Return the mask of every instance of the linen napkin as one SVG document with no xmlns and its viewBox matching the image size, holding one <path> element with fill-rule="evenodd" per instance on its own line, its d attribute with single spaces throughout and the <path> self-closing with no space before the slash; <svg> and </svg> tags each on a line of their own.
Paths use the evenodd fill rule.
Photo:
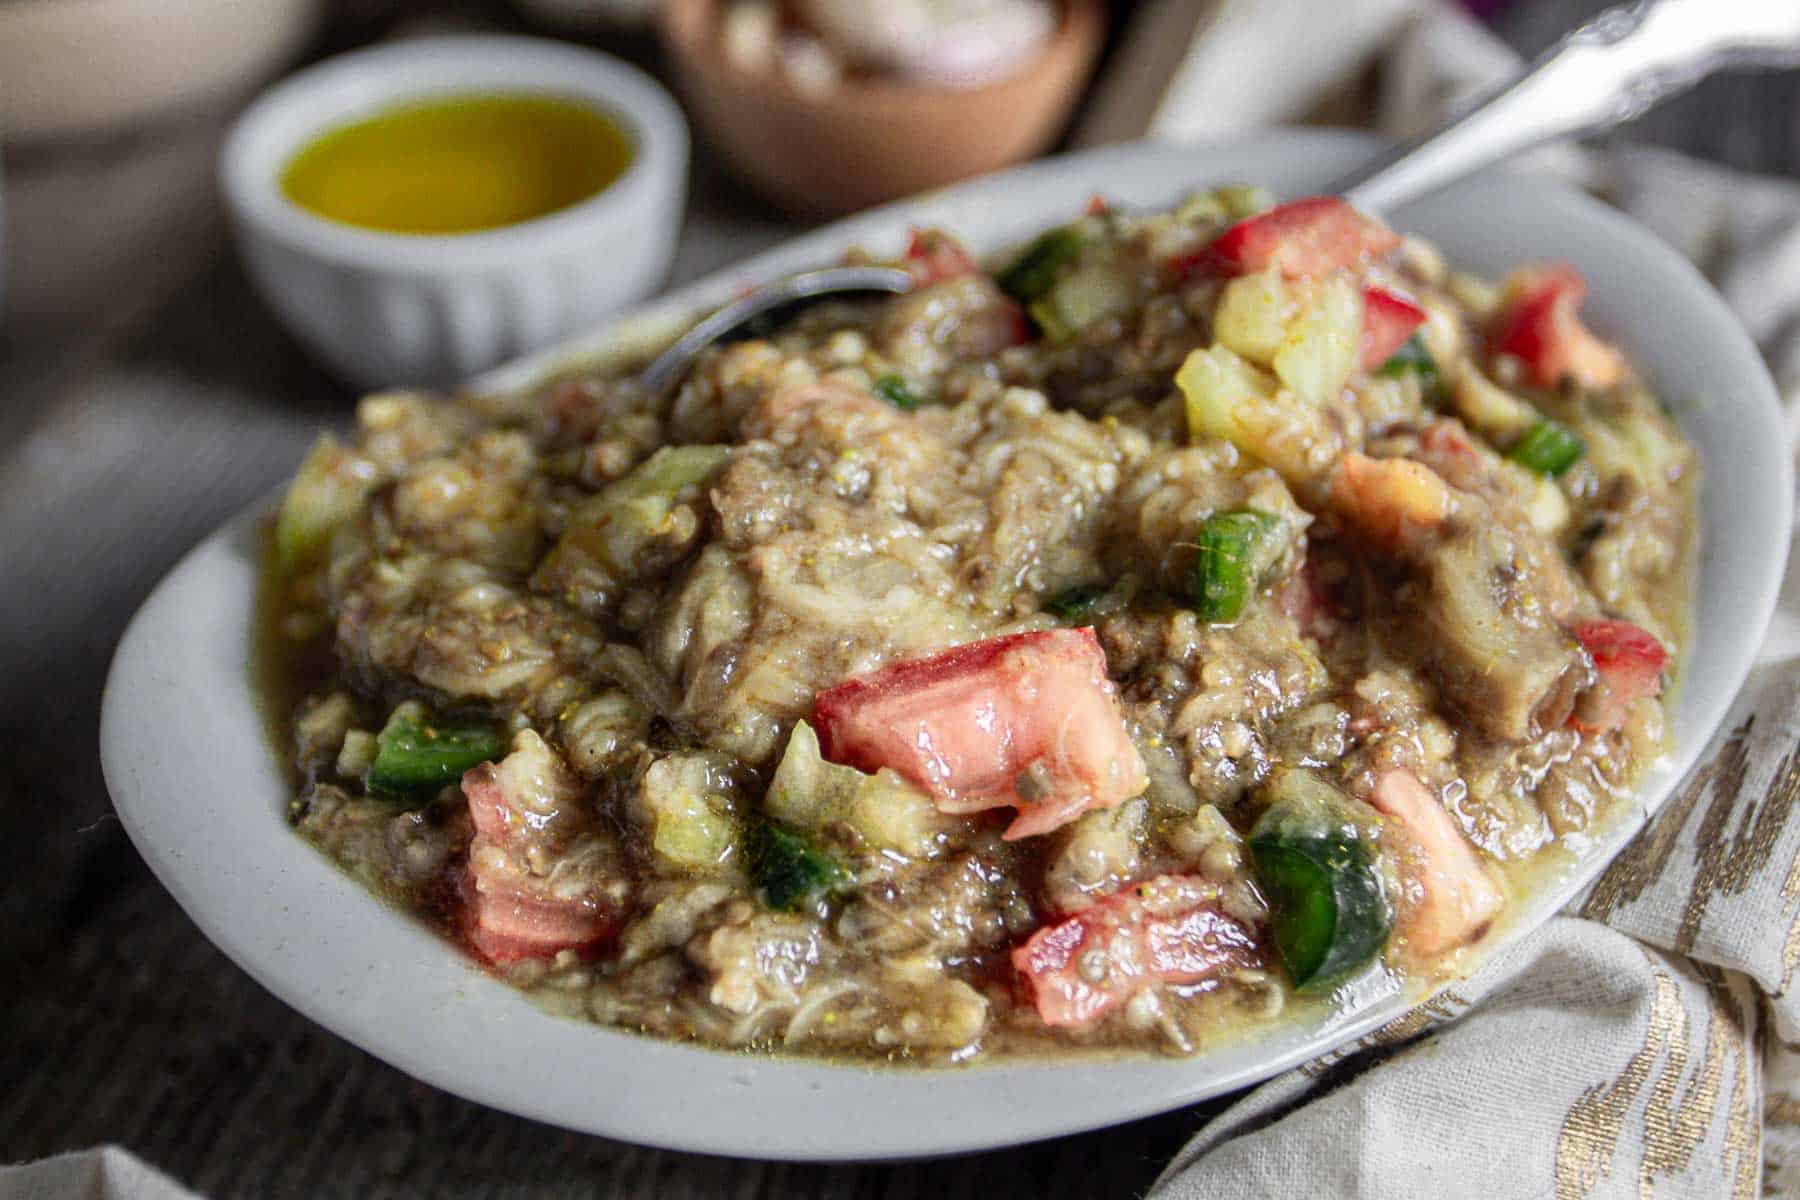
<svg viewBox="0 0 1800 1200">
<path fill-rule="evenodd" d="M 1325 1056 L 1257 1088 L 1202 1129 L 1169 1165 L 1151 1193 L 1153 1200 L 1204 1200 L 1306 1193 L 1347 1197 L 1734 1197 L 1800 1193 L 1800 906 L 1800 565 L 1790 567 L 1780 608 L 1754 673 L 1697 768 L 1595 886 L 1560 916 L 1472 976 L 1350 1049 Z M 1345 0 L 1332 13 L 1349 30 L 1335 71 L 1316 43 L 1305 50 L 1308 88 L 1279 85 L 1247 106 L 1231 99 L 1244 79 L 1284 77 L 1283 6 L 1224 2 L 1218 15 L 1226 46 L 1199 43 L 1197 54 L 1220 71 L 1196 70 L 1147 120 L 1151 136 L 1218 136 L 1332 107 L 1323 94 L 1362 73 L 1369 29 L 1390 35 L 1371 123 L 1398 137 L 1428 129 L 1459 101 L 1520 67 L 1516 56 L 1460 10 L 1433 3 Z M 1667 152 L 1621 148 L 1585 154 L 1566 147 L 1537 156 L 1534 166 L 1578 177 L 1688 255 L 1706 272 L 1763 349 L 1800 434 L 1800 186 L 1715 169 Z"/>
</svg>

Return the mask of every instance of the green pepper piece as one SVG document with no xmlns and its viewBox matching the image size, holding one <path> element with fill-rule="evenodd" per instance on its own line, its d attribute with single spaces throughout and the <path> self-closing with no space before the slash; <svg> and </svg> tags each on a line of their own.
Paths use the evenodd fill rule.
<svg viewBox="0 0 1800 1200">
<path fill-rule="evenodd" d="M 1043 298 L 1053 286 L 1058 269 L 1078 256 L 1086 240 L 1076 228 L 1064 227 L 1045 232 L 1032 242 L 1012 265 L 998 277 L 1000 288 L 1016 299 L 1027 303 Z"/>
<path fill-rule="evenodd" d="M 1377 375 L 1390 378 L 1400 378 L 1409 373 L 1417 376 L 1423 393 L 1433 401 L 1441 400 L 1447 393 L 1441 371 L 1418 333 L 1414 333 L 1397 351 L 1376 370 Z"/>
<path fill-rule="evenodd" d="M 840 863 L 801 834 L 774 824 L 767 824 L 761 831 L 755 855 L 756 876 L 768 906 L 792 912 L 818 896 L 841 890 L 850 883 L 850 875 Z"/>
<path fill-rule="evenodd" d="M 503 756 L 507 743 L 502 730 L 492 724 L 471 722 L 457 723 L 435 721 L 415 702 L 397 707 L 377 737 L 377 753 L 364 778 L 368 792 L 393 798 L 410 798 L 433 792 L 458 781 L 468 769 Z"/>
<path fill-rule="evenodd" d="M 1545 419 L 1538 422 L 1514 443 L 1507 453 L 1509 459 L 1541 474 L 1559 477 L 1585 454 L 1585 445 L 1579 437 L 1566 427 L 1550 419 Z"/>
<path fill-rule="evenodd" d="M 1211 515 L 1200 528 L 1194 578 L 1194 606 L 1201 619 L 1210 622 L 1231 622 L 1237 620 L 1281 550 L 1277 534 L 1283 522 L 1273 514 L 1250 507 Z"/>
<path fill-rule="evenodd" d="M 874 394 L 899 409 L 906 411 L 917 409 L 923 402 L 919 396 L 913 392 L 903 377 L 897 373 L 884 375 L 876 379 L 871 386 Z"/>
<path fill-rule="evenodd" d="M 1088 584 L 1070 588 L 1045 600 L 1042 605 L 1042 609 L 1063 620 L 1072 621 L 1082 621 L 1092 617 L 1099 601 L 1107 595 L 1109 588 L 1100 584 Z"/>
<path fill-rule="evenodd" d="M 1297 991 L 1314 993 L 1328 990 L 1380 954 L 1389 934 L 1389 913 L 1378 877 L 1360 839 L 1335 832 L 1312 836 L 1290 836 L 1280 832 L 1251 838 L 1251 856 L 1259 884 L 1269 902 L 1271 927 L 1276 949 Z"/>
</svg>

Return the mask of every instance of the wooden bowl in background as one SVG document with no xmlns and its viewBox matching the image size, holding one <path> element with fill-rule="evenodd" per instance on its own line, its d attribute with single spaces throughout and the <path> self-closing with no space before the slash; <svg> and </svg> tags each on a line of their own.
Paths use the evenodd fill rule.
<svg viewBox="0 0 1800 1200">
<path fill-rule="evenodd" d="M 1089 75 L 1103 37 L 1104 0 L 1064 0 L 1058 27 L 1040 54 L 1014 76 L 972 89 L 932 89 L 885 78 L 850 77 L 823 94 L 810 94 L 793 86 L 781 70 L 744 71 L 727 59 L 720 34 L 720 0 L 666 0 L 661 28 L 678 86 L 700 128 L 750 183 L 786 209 L 810 215 L 838 215 L 977 175 L 1029 158 L 1045 149 L 1059 134 Z"/>
</svg>

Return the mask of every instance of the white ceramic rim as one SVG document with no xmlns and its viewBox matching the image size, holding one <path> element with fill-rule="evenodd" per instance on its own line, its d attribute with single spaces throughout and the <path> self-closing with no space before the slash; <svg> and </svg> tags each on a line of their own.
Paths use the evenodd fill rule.
<svg viewBox="0 0 1800 1200">
<path fill-rule="evenodd" d="M 102 762 L 122 821 L 148 863 L 207 935 L 260 982 L 299 1010 L 416 1078 L 497 1108 L 596 1134 L 687 1151 L 806 1161 L 910 1158 L 985 1149 L 1072 1133 L 1157 1113 L 1259 1081 L 1364 1035 L 1404 1012 L 1416 998 L 1392 996 L 1363 1009 L 1182 1060 L 1123 1058 L 908 1070 L 738 1054 L 658 1041 L 545 1015 L 404 914 L 380 906 L 285 827 L 286 780 L 267 750 L 245 662 L 253 604 L 253 510 L 198 547 L 154 592 L 122 639 L 108 684 L 102 723 Z M 1627 314 L 1653 318 L 1628 345 L 1646 361 L 1710 392 L 1729 386 L 1729 407 L 1678 409 L 1720 465 L 1704 475 L 1699 611 L 1688 676 L 1677 702 L 1675 751 L 1641 791 L 1642 805 L 1599 836 L 1593 853 L 1554 887 L 1525 899 L 1480 957 L 1488 962 L 1546 919 L 1591 881 L 1696 760 L 1747 675 L 1776 601 L 1790 537 L 1793 475 L 1776 392 L 1749 337 L 1689 263 L 1632 222 L 1587 197 L 1542 180 L 1500 176 L 1473 182 L 1397 214 L 1395 223 L 1436 237 L 1456 259 L 1489 271 L 1523 257 L 1568 256 L 1591 278 L 1594 323 L 1616 337 Z M 1118 147 L 1038 164 L 842 222 L 684 290 L 637 319 L 486 377 L 484 386 L 513 386 L 587 359 L 751 280 L 831 259 L 852 243 L 893 248 L 909 222 L 958 221 L 981 250 L 1008 244 L 1077 207 L 1094 185 L 1127 204 L 1166 203 L 1195 186 L 1254 177 L 1294 193 L 1346 169 L 1372 151 L 1369 138 L 1323 131 L 1288 131 L 1202 149 Z M 1488 229 L 1537 231 L 1478 253 Z"/>
<path fill-rule="evenodd" d="M 557 256 L 622 223 L 641 219 L 643 205 L 656 203 L 662 181 L 685 176 L 689 141 L 686 124 L 676 103 L 663 87 L 639 69 L 599 52 L 543 39 L 494 35 L 448 35 L 380 45 L 336 56 L 291 76 L 261 96 L 234 123 L 220 155 L 219 181 L 233 219 L 246 228 L 318 258 L 358 269 L 394 269 L 432 275 L 496 268 Z M 620 177 L 589 198 L 539 218 L 488 231 L 449 235 L 406 234 L 363 229 L 312 214 L 284 196 L 279 178 L 296 153 L 322 132 L 395 106 L 474 92 L 558 95 L 591 105 L 617 120 L 633 143 L 634 157 Z"/>
</svg>

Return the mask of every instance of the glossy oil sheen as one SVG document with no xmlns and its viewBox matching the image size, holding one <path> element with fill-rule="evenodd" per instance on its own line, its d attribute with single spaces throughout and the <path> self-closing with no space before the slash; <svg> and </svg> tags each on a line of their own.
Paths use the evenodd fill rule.
<svg viewBox="0 0 1800 1200">
<path fill-rule="evenodd" d="M 547 95 L 475 93 L 409 104 L 325 132 L 299 151 L 284 170 L 281 190 L 295 204 L 327 219 L 382 232 L 431 235 L 472 233 L 516 224 L 554 213 L 599 193 L 619 178 L 632 161 L 633 142 L 616 120 L 589 104 Z"/>
</svg>

